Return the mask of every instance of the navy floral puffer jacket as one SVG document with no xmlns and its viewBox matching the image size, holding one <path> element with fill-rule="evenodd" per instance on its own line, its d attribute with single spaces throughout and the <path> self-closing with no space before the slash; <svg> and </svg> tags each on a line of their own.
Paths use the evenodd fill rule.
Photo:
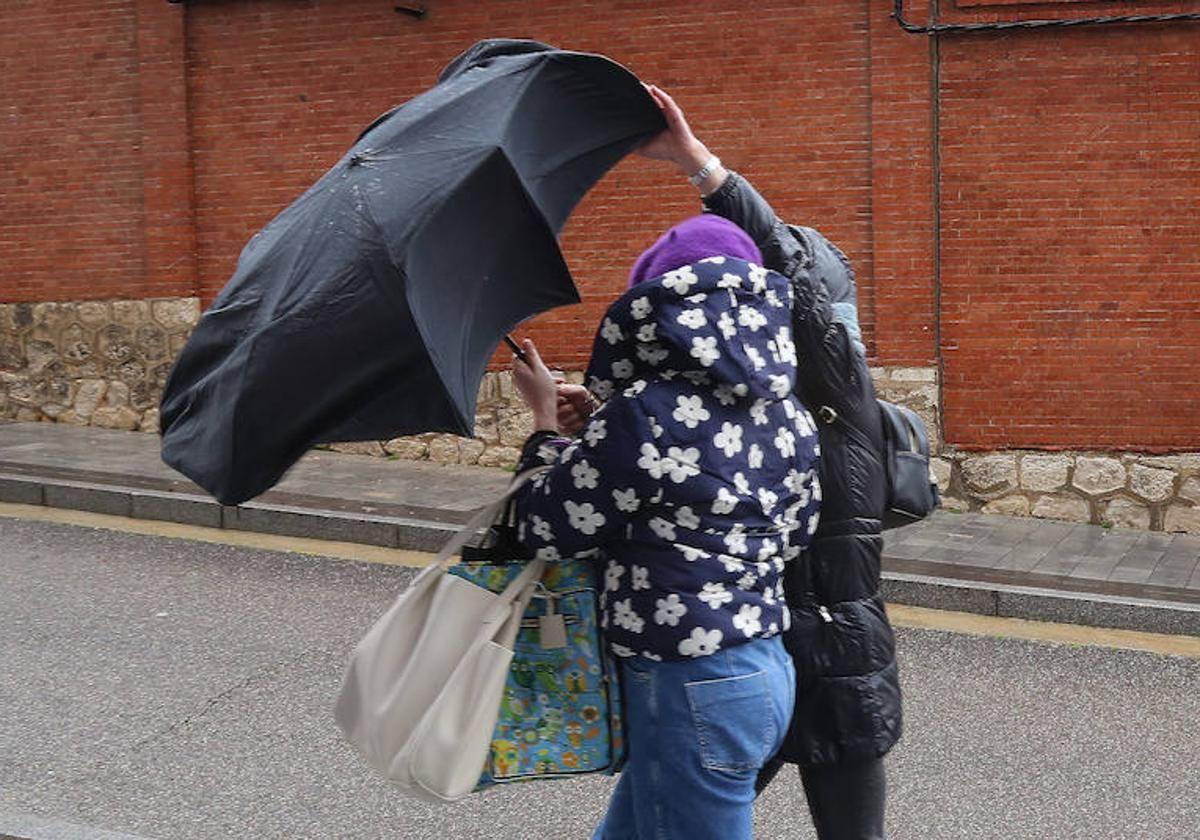
<svg viewBox="0 0 1200 840">
<path fill-rule="evenodd" d="M 527 442 L 519 470 L 550 463 L 553 468 L 537 477 L 516 497 L 522 543 L 548 560 L 594 552 L 602 585 L 603 628 L 614 654 L 664 660 L 703 656 L 749 640 L 777 635 L 788 628 L 790 617 L 783 600 L 783 564 L 797 556 L 815 531 L 820 490 L 817 478 L 817 447 L 813 419 L 794 396 L 795 352 L 791 337 L 791 289 L 784 277 L 742 260 L 714 256 L 633 287 L 611 306 L 598 331 L 588 372 L 590 389 L 605 402 L 574 441 L 542 432 Z"/>
</svg>

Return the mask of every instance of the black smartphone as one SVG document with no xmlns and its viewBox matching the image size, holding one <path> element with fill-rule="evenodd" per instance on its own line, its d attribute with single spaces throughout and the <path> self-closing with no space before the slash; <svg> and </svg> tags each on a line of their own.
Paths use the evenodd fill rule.
<svg viewBox="0 0 1200 840">
<path fill-rule="evenodd" d="M 524 351 L 513 338 L 509 334 L 505 334 L 503 338 L 505 342 L 520 361 L 527 363 L 528 360 Z"/>
</svg>

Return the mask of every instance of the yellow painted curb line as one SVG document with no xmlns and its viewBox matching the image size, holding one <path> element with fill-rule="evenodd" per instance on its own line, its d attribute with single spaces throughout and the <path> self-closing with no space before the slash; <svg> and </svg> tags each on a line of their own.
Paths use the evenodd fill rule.
<svg viewBox="0 0 1200 840">
<path fill-rule="evenodd" d="M 0 518 L 14 518 L 118 531 L 153 536 L 398 566 L 424 567 L 433 559 L 430 553 L 340 542 L 221 529 L 22 504 L 0 503 Z M 1142 651 L 1200 659 L 1200 637 L 1171 635 L 1026 620 L 930 609 L 889 603 L 888 614 L 895 625 L 902 627 L 945 631 L 963 634 Z"/>
<path fill-rule="evenodd" d="M 230 545 L 249 548 L 327 557 L 362 562 L 415 567 L 425 567 L 432 559 L 432 555 L 422 552 L 351 543 L 214 528 L 153 520 L 144 520 L 106 514 L 11 503 L 0 503 L 0 517 L 14 518 L 126 532 L 144 535 Z"/>
<path fill-rule="evenodd" d="M 1096 628 L 1079 625 L 1056 623 L 937 610 L 889 603 L 886 611 L 894 624 L 903 627 L 946 631 L 965 634 L 1142 651 L 1200 659 L 1200 637 L 1162 634 L 1120 629 Z"/>
</svg>

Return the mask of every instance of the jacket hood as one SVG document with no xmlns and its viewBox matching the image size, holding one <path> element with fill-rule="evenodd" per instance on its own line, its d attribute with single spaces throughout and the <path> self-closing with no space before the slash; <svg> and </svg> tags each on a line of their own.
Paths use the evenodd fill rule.
<svg viewBox="0 0 1200 840">
<path fill-rule="evenodd" d="M 634 388 L 634 394 L 655 380 L 687 379 L 699 386 L 712 385 L 723 402 L 742 396 L 778 400 L 791 394 L 795 385 L 796 359 L 790 324 L 792 299 L 789 282 L 781 275 L 741 259 L 719 256 L 699 260 L 632 287 L 610 306 L 596 336 L 587 375 L 589 389 L 604 401 L 620 390 Z"/>
</svg>

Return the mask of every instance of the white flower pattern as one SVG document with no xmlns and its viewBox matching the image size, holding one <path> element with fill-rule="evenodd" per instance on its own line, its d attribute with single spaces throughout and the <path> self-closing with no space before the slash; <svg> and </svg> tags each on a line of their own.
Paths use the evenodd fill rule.
<svg viewBox="0 0 1200 840">
<path fill-rule="evenodd" d="M 553 466 L 517 497 L 521 539 L 535 556 L 562 563 L 591 554 L 602 557 L 601 622 L 613 654 L 666 660 L 706 656 L 746 639 L 775 634 L 790 621 L 780 589 L 784 562 L 802 551 L 815 527 L 817 497 L 815 424 L 792 395 L 796 360 L 788 307 L 792 291 L 783 277 L 733 258 L 719 258 L 680 268 L 616 301 L 601 322 L 588 372 L 588 387 L 601 402 L 575 443 L 541 433 L 523 453 L 520 470 L 541 463 Z"/>
</svg>

